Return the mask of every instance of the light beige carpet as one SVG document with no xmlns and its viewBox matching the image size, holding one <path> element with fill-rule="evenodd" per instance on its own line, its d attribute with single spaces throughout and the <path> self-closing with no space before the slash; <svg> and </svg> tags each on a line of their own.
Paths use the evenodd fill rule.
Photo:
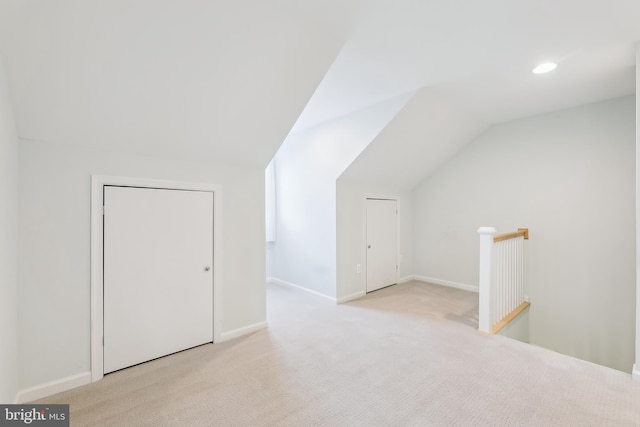
<svg viewBox="0 0 640 427">
<path fill-rule="evenodd" d="M 71 403 L 71 425 L 154 426 L 550 426 L 640 426 L 640 383 L 634 382 L 630 375 L 499 336 L 486 336 L 475 331 L 477 294 L 414 282 L 379 290 L 359 300 L 339 306 L 303 291 L 268 285 L 269 328 L 226 343 L 203 346 L 105 376 L 102 381 L 45 399 L 45 403 Z"/>
</svg>

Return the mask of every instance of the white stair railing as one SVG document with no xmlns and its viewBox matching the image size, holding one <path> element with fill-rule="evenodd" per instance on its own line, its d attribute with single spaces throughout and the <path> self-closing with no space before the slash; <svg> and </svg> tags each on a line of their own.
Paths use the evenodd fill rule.
<svg viewBox="0 0 640 427">
<path fill-rule="evenodd" d="M 488 333 L 495 333 L 529 305 L 525 295 L 524 254 L 524 240 L 528 239 L 528 229 L 519 229 L 515 232 L 497 235 L 494 227 L 480 227 L 478 231 L 480 238 L 479 293 L 479 330 Z"/>
</svg>

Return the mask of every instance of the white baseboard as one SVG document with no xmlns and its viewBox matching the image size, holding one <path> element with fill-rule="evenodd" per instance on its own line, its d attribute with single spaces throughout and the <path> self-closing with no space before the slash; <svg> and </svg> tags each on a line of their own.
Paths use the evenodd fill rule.
<svg viewBox="0 0 640 427">
<path fill-rule="evenodd" d="M 20 391 L 18 393 L 15 400 L 18 404 L 26 403 L 43 398 L 91 383 L 91 373 L 90 371 L 49 382 Z"/>
<path fill-rule="evenodd" d="M 350 301 L 360 298 L 366 295 L 366 291 L 362 291 L 337 299 L 335 303 L 340 304 Z"/>
<path fill-rule="evenodd" d="M 302 290 L 307 292 L 330 300 L 333 302 L 337 302 L 335 298 L 329 296 L 309 289 L 280 279 L 275 277 L 268 277 L 266 282 L 279 285 L 291 288 Z"/>
<path fill-rule="evenodd" d="M 460 289 L 473 292 L 479 292 L 478 286 L 454 282 L 435 278 L 423 276 L 415 275 L 417 276 L 413 276 L 413 280 L 417 280 L 420 281 L 439 285 L 449 287 Z"/>
<path fill-rule="evenodd" d="M 410 276 L 406 276 L 402 278 L 399 279 L 398 282 L 400 284 L 409 282 L 413 280 L 417 280 L 415 278 L 415 276 L 411 275 Z"/>
<path fill-rule="evenodd" d="M 227 332 L 221 333 L 219 342 L 223 342 L 245 335 L 255 332 L 268 327 L 268 322 L 263 321 Z"/>
<path fill-rule="evenodd" d="M 636 381 L 640 381 L 640 363 L 634 363 L 633 368 L 632 374 L 632 378 Z"/>
</svg>

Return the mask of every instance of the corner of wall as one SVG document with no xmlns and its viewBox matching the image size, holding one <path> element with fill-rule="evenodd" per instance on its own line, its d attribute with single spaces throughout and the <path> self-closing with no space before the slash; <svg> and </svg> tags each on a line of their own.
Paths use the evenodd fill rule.
<svg viewBox="0 0 640 427">
<path fill-rule="evenodd" d="M 7 84 L 2 61 L 0 56 L 0 201 L 0 233 L 2 237 L 0 241 L 0 343 L 0 379 L 0 402 L 15 400 L 18 387 L 18 336 L 17 332 L 18 274 L 17 244 L 18 202 L 18 138 Z"/>
<path fill-rule="evenodd" d="M 633 378 L 640 381 L 640 249 L 640 228 L 637 227 L 640 222 L 640 177 L 639 173 L 640 169 L 640 97 L 636 96 L 636 191 L 636 281 L 636 301 L 635 356 L 635 362 L 633 370 Z M 636 89 L 640 84 L 640 67 L 637 66 L 640 62 L 640 43 L 636 44 Z"/>
</svg>

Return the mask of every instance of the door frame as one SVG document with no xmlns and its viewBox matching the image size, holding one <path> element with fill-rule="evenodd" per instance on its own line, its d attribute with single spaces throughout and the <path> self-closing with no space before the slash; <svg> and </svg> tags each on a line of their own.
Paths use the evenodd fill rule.
<svg viewBox="0 0 640 427">
<path fill-rule="evenodd" d="M 369 260 L 367 247 L 368 241 L 368 224 L 367 220 L 368 206 L 368 200 L 393 201 L 396 203 L 396 224 L 395 222 L 396 230 L 396 267 L 397 265 L 395 276 L 397 285 L 399 282 L 400 250 L 400 227 L 399 223 L 400 219 L 400 208 L 399 197 L 366 197 L 364 200 L 363 233 L 364 237 L 364 245 L 363 245 L 365 265 L 364 266 L 364 290 L 365 296 L 368 292 L 368 275 L 367 273 Z"/>
<path fill-rule="evenodd" d="M 221 283 L 222 275 L 221 253 L 222 247 L 222 239 L 221 208 L 222 196 L 221 185 L 217 184 L 186 182 L 129 177 L 98 175 L 91 175 L 91 313 L 91 381 L 94 382 L 102 379 L 104 375 L 103 342 L 104 313 L 103 306 L 103 292 L 104 288 L 103 275 L 103 263 L 104 255 L 103 251 L 104 233 L 103 210 L 104 186 L 121 186 L 178 190 L 205 191 L 213 193 L 214 204 L 213 209 L 213 306 L 213 343 L 220 341 L 222 305 L 221 292 L 217 284 Z"/>
</svg>

